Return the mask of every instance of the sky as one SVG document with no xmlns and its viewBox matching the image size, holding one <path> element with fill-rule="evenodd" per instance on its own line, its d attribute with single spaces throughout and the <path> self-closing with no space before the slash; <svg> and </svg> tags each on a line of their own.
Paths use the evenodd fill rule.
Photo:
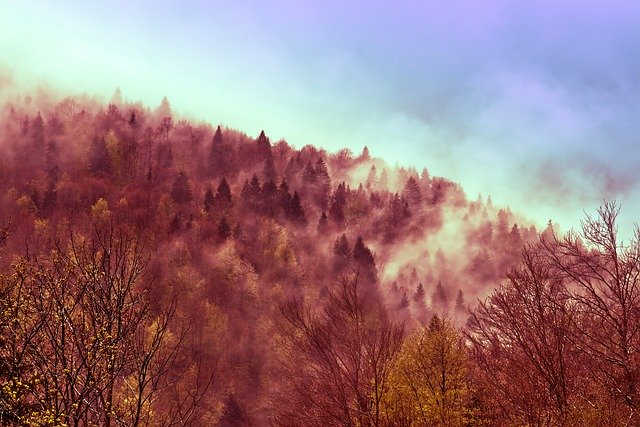
<svg viewBox="0 0 640 427">
<path fill-rule="evenodd" d="M 372 155 L 402 166 L 427 167 L 431 173 L 458 181 L 472 200 L 480 193 L 544 226 L 549 218 L 567 230 L 606 199 L 622 203 L 621 230 L 627 236 L 640 208 L 640 1 L 542 0 L 533 2 L 488 0 L 356 1 L 165 1 L 33 1 L 0 0 L 0 85 L 7 89 L 53 88 L 65 94 L 84 93 L 109 99 L 118 86 L 125 99 L 156 107 L 166 94 L 175 112 L 195 119 L 218 123 L 256 135 L 263 128 L 273 141 L 283 138 L 296 147 L 312 144 L 334 151 L 346 147 L 358 154 L 366 144 Z"/>
</svg>

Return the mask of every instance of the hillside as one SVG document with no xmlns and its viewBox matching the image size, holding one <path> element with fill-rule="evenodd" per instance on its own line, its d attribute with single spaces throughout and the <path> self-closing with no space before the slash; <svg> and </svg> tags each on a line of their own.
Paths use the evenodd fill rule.
<svg viewBox="0 0 640 427">
<path fill-rule="evenodd" d="M 391 167 L 365 149 L 357 156 L 346 150 L 331 154 L 313 145 L 297 149 L 286 141 L 270 141 L 267 130 L 254 137 L 229 128 L 174 117 L 167 99 L 155 110 L 119 100 L 107 105 L 79 97 L 54 101 L 28 98 L 3 105 L 1 122 L 0 213 L 4 302 L 2 369 L 4 394 L 0 416 L 6 422 L 44 424 L 260 425 L 343 424 L 354 418 L 359 425 L 409 425 L 412 416 L 399 407 L 405 382 L 392 363 L 401 348 L 411 353 L 412 340 L 452 340 L 451 354 L 465 353 L 457 327 L 464 326 L 478 301 L 490 295 L 521 260 L 524 245 L 538 240 L 538 232 L 510 211 L 480 197 L 470 201 L 457 183 L 411 168 Z M 451 425 L 501 419 L 491 400 L 479 387 L 448 409 Z M 350 346 L 367 349 L 369 358 L 336 362 L 332 358 Z M 388 382 L 373 399 L 368 374 Z M 331 380 L 305 369 L 330 365 Z M 339 384 L 351 384 L 353 371 L 358 373 L 346 399 Z M 338 382 L 335 369 L 346 376 Z"/>
</svg>

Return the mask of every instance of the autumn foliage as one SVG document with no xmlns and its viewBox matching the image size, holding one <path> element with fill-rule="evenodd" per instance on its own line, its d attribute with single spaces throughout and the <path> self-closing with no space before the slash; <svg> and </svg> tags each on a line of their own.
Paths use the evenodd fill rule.
<svg viewBox="0 0 640 427">
<path fill-rule="evenodd" d="M 345 149 L 333 154 L 310 145 L 297 149 L 285 141 L 271 141 L 264 131 L 254 138 L 235 130 L 175 117 L 166 98 L 156 111 L 119 100 L 106 106 L 81 97 L 58 100 L 25 98 L 6 103 L 2 109 L 0 139 L 0 422 L 9 425 L 490 425 L 599 425 L 638 424 L 638 239 L 624 245 L 616 239 L 617 206 L 606 203 L 595 218 L 586 218 L 582 232 L 559 236 L 552 226 L 540 233 L 508 209 L 496 208 L 489 198 L 468 199 L 458 184 L 424 171 L 391 167 L 365 150 L 358 156 Z"/>
</svg>

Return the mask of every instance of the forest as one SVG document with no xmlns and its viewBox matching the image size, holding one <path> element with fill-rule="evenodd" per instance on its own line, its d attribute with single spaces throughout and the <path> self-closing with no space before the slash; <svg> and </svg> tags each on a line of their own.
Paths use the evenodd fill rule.
<svg viewBox="0 0 640 427">
<path fill-rule="evenodd" d="M 640 425 L 640 233 L 627 242 L 617 236 L 618 203 L 608 201 L 582 221 L 581 229 L 561 234 L 552 222 L 540 231 L 508 208 L 495 206 L 490 197 L 468 197 L 456 182 L 409 167 L 391 166 L 364 147 L 358 155 L 346 149 L 334 153 L 309 145 L 298 148 L 284 140 L 271 141 L 266 130 L 252 136 L 226 126 L 195 121 L 174 114 L 166 97 L 155 110 L 116 96 L 108 104 L 85 96 L 61 98 L 36 93 L 6 101 L 0 111 L 0 424 L 14 426 L 254 426 L 513 426 Z"/>
</svg>

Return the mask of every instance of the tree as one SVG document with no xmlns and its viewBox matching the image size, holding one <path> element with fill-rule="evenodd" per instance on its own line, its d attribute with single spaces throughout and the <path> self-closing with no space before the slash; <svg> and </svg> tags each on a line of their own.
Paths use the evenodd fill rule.
<svg viewBox="0 0 640 427">
<path fill-rule="evenodd" d="M 219 184 L 217 188 L 215 199 L 217 205 L 224 209 L 229 209 L 233 204 L 232 195 L 230 187 L 225 177 L 223 177 Z"/>
<path fill-rule="evenodd" d="M 189 204 L 193 199 L 193 195 L 189 181 L 187 176 L 184 171 L 180 171 L 176 177 L 173 184 L 171 192 L 171 196 L 174 201 L 178 204 L 182 205 Z"/>
<path fill-rule="evenodd" d="M 323 210 L 322 212 L 318 222 L 317 229 L 318 234 L 321 235 L 325 233 L 327 231 L 328 227 L 328 218 L 325 212 Z"/>
<path fill-rule="evenodd" d="M 205 212 L 210 212 L 211 209 L 214 203 L 214 196 L 212 191 L 211 188 L 207 188 L 207 190 L 204 197 L 203 204 L 203 205 Z"/>
<path fill-rule="evenodd" d="M 426 294 L 423 286 L 422 283 L 418 283 L 418 284 L 415 291 L 413 296 L 413 300 L 419 308 L 420 307 L 424 307 Z"/>
<path fill-rule="evenodd" d="M 43 117 L 39 110 L 31 124 L 31 132 L 32 140 L 34 145 L 36 149 L 44 150 L 45 146 L 45 127 Z"/>
<path fill-rule="evenodd" d="M 259 160 L 265 160 L 272 156 L 271 148 L 271 144 L 269 138 L 265 134 L 264 130 L 261 130 L 260 134 L 256 140 L 255 144 Z"/>
<path fill-rule="evenodd" d="M 28 393 L 29 406 L 11 413 L 20 424 L 110 425 L 116 422 L 134 426 L 150 422 L 149 411 L 169 366 L 173 363 L 175 352 L 165 346 L 165 339 L 176 305 L 165 308 L 157 306 L 153 311 L 141 288 L 147 261 L 144 243 L 139 237 L 107 224 L 97 226 L 93 235 L 81 237 L 73 234 L 64 242 L 57 239 L 52 252 L 40 255 L 31 253 L 16 265 L 13 283 L 21 285 L 10 295 L 11 307 L 15 307 L 12 317 L 21 326 L 12 329 L 8 337 L 3 329 L 2 339 L 5 343 L 2 353 L 10 351 L 16 362 L 13 383 L 28 385 L 28 389 L 17 389 Z"/>
<path fill-rule="evenodd" d="M 441 281 L 439 281 L 435 288 L 432 297 L 432 306 L 435 310 L 443 312 L 447 312 L 449 308 L 449 300 L 445 289 Z"/>
<path fill-rule="evenodd" d="M 554 274 L 566 282 L 579 315 L 570 317 L 574 322 L 571 339 L 576 343 L 591 370 L 594 380 L 624 407 L 622 411 L 633 424 L 640 423 L 640 354 L 637 350 L 640 346 L 640 249 L 640 229 L 636 226 L 631 240 L 627 243 L 621 242 L 617 234 L 617 222 L 620 206 L 612 202 L 606 202 L 599 208 L 595 217 L 587 215 L 579 233 L 571 232 L 560 238 L 552 227 L 547 229 L 535 248 Z"/>
<path fill-rule="evenodd" d="M 345 234 L 342 234 L 335 242 L 332 249 L 333 254 L 334 258 L 334 270 L 339 271 L 346 267 L 349 263 L 351 256 L 351 250 L 350 245 L 347 238 Z"/>
<path fill-rule="evenodd" d="M 218 235 L 222 241 L 229 239 L 231 236 L 231 227 L 226 217 L 224 216 L 223 216 L 220 221 L 218 228 Z"/>
<path fill-rule="evenodd" d="M 331 199 L 331 205 L 329 211 L 330 217 L 336 222 L 341 224 L 344 220 L 344 208 L 346 201 L 346 187 L 344 182 L 339 184 L 334 193 Z"/>
<path fill-rule="evenodd" d="M 488 399 L 504 423 L 515 424 L 525 423 L 531 425 L 549 424 L 554 425 L 581 424 L 575 416 L 587 409 L 578 397 L 579 382 L 576 377 L 579 362 L 570 334 L 572 318 L 577 315 L 562 280 L 539 255 L 535 249 L 531 247 L 524 252 L 522 265 L 513 268 L 507 275 L 508 281 L 494 292 L 470 317 L 468 337 L 473 345 L 473 355 L 481 380 L 491 392 L 486 394 Z"/>
<path fill-rule="evenodd" d="M 376 282 L 376 277 L 377 275 L 375 261 L 374 257 L 370 249 L 365 245 L 361 236 L 358 236 L 354 245 L 352 257 L 356 265 L 361 271 L 362 277 L 370 283 Z"/>
<path fill-rule="evenodd" d="M 459 314 L 464 313 L 466 310 L 466 305 L 462 289 L 459 289 L 459 290 L 456 297 L 455 304 L 455 312 Z"/>
<path fill-rule="evenodd" d="M 298 300 L 291 301 L 282 307 L 282 323 L 280 328 L 284 346 L 280 366 L 282 381 L 277 391 L 273 422 L 280 425 L 303 425 L 314 426 L 337 425 L 380 425 L 383 421 L 383 398 L 388 388 L 387 381 L 391 364 L 400 346 L 403 332 L 401 327 L 393 324 L 388 318 L 375 292 L 360 287 L 357 276 L 343 277 L 338 286 L 329 290 L 323 306 L 316 315 Z"/>
<path fill-rule="evenodd" d="M 411 205 L 417 205 L 421 203 L 422 199 L 421 189 L 418 183 L 412 175 L 407 181 L 404 187 L 403 192 L 403 197 L 407 199 Z"/>
<path fill-rule="evenodd" d="M 478 413 L 473 409 L 471 381 L 469 375 L 469 364 L 466 350 L 462 338 L 448 321 L 434 316 L 428 327 L 424 326 L 415 331 L 406 338 L 390 372 L 387 390 L 383 399 L 384 419 L 387 425 L 408 425 L 451 426 L 476 425 L 479 420 Z"/>
<path fill-rule="evenodd" d="M 307 219 L 301 204 L 300 198 L 297 191 L 294 191 L 289 208 L 287 212 L 287 217 L 294 223 L 300 225 L 307 225 Z"/>
<path fill-rule="evenodd" d="M 97 137 L 92 140 L 91 146 L 89 150 L 89 167 L 91 172 L 95 174 L 102 172 L 109 172 L 110 168 L 110 158 L 105 139 L 102 137 Z"/>
<path fill-rule="evenodd" d="M 217 146 L 222 144 L 223 142 L 223 138 L 222 134 L 221 127 L 222 126 L 218 125 L 212 139 L 212 145 Z"/>
</svg>

